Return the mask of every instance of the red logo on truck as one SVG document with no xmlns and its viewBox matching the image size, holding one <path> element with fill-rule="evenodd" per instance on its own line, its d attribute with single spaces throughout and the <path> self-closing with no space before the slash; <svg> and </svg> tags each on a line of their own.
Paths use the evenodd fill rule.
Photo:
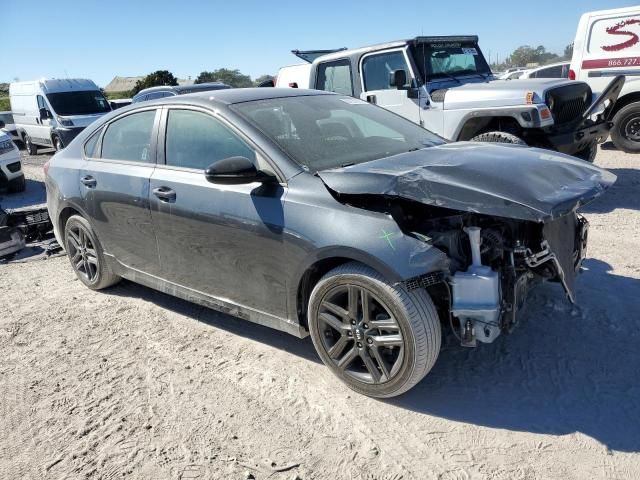
<svg viewBox="0 0 640 480">
<path fill-rule="evenodd" d="M 638 35 L 628 30 L 620 30 L 628 25 L 640 24 L 640 20 L 636 19 L 628 19 L 623 21 L 622 21 L 611 27 L 605 28 L 606 32 L 611 35 L 623 35 L 629 37 L 626 41 L 617 44 L 600 47 L 605 51 L 616 52 L 629 48 L 639 43 L 640 39 Z"/>
</svg>

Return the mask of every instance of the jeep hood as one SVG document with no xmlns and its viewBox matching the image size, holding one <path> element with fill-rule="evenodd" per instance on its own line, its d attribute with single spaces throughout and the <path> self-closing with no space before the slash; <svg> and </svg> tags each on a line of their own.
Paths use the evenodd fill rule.
<svg viewBox="0 0 640 480">
<path fill-rule="evenodd" d="M 526 97 L 528 92 L 533 92 L 535 96 L 534 103 L 544 103 L 546 92 L 553 88 L 576 83 L 561 79 L 525 79 L 523 80 L 494 80 L 487 82 L 476 82 L 450 86 L 446 91 L 444 102 L 444 109 L 469 109 L 489 107 L 515 106 L 519 105 L 526 106 Z"/>
<path fill-rule="evenodd" d="M 544 150 L 515 145 L 499 145 L 471 142 L 460 142 L 436 146 L 380 159 L 348 167 L 321 171 L 317 174 L 328 188 L 339 195 L 380 195 L 402 198 L 422 203 L 456 210 L 538 222 L 544 222 L 561 216 L 596 198 L 615 182 L 616 176 L 587 162 Z"/>
</svg>

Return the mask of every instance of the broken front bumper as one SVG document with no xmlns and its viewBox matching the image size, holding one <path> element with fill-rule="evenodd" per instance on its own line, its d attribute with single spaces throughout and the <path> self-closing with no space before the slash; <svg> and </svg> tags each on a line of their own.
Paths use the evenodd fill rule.
<svg viewBox="0 0 640 480">
<path fill-rule="evenodd" d="M 547 135 L 547 139 L 553 148 L 559 152 L 571 155 L 591 147 L 591 145 L 604 142 L 608 136 L 613 124 L 612 122 L 602 122 L 597 124 L 577 130 L 572 130 L 568 132 L 554 133 Z"/>
<path fill-rule="evenodd" d="M 576 276 L 586 255 L 588 232 L 589 224 L 585 218 L 574 213 L 557 218 L 545 223 L 543 230 L 544 239 L 541 245 L 541 251 L 535 254 L 529 253 L 526 258 L 526 263 L 530 268 L 535 269 L 548 262 L 552 264 L 557 278 L 563 286 L 571 303 L 576 303 L 575 284 Z"/>
</svg>

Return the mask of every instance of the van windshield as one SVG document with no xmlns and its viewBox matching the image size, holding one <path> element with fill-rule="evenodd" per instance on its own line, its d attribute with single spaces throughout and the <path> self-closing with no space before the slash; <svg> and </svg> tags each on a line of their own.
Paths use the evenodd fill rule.
<svg viewBox="0 0 640 480">
<path fill-rule="evenodd" d="M 482 76 L 491 75 L 491 71 L 477 43 L 470 41 L 433 42 L 417 43 L 411 47 L 415 62 L 421 74 L 426 81 L 433 79 L 473 74 L 478 74 Z"/>
<path fill-rule="evenodd" d="M 109 112 L 112 109 L 103 94 L 99 90 L 94 91 L 78 91 L 53 93 L 47 94 L 48 100 L 56 114 L 61 115 L 83 115 Z"/>
</svg>

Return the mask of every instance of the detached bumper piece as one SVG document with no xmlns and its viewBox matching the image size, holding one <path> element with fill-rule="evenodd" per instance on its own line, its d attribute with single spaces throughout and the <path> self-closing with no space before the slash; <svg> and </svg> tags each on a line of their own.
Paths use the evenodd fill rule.
<svg viewBox="0 0 640 480">
<path fill-rule="evenodd" d="M 10 210 L 5 211 L 8 214 L 7 225 L 11 227 L 16 228 L 22 232 L 25 238 L 29 241 L 42 238 L 44 234 L 52 230 L 53 227 L 46 206 L 42 205 L 37 207 L 28 207 Z"/>
</svg>

